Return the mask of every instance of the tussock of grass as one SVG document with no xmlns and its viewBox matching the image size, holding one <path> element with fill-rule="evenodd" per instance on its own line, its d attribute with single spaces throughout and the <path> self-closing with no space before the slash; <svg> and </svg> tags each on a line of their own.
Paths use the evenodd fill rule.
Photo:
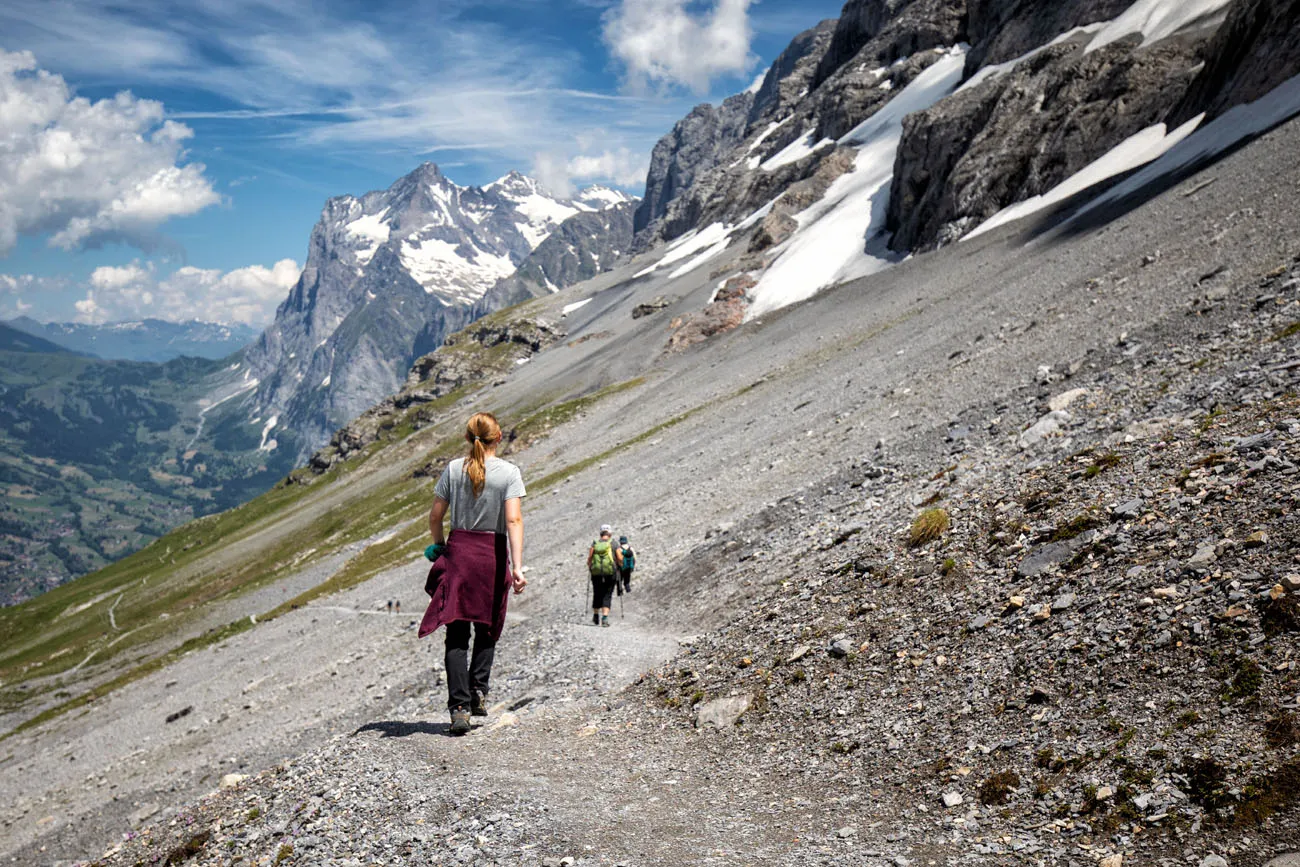
<svg viewBox="0 0 1300 867">
<path fill-rule="evenodd" d="M 951 521 L 948 513 L 945 509 L 935 508 L 925 510 L 917 517 L 909 531 L 908 540 L 909 547 L 918 548 L 938 539 L 949 530 Z"/>
</svg>

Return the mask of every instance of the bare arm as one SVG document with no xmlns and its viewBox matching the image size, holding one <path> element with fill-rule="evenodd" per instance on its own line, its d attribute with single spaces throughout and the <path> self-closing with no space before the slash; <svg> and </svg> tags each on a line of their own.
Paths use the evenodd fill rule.
<svg viewBox="0 0 1300 867">
<path fill-rule="evenodd" d="M 445 544 L 444 528 L 443 524 L 449 505 L 448 501 L 436 496 L 429 517 L 429 527 L 435 544 Z"/>
<path fill-rule="evenodd" d="M 524 529 L 521 502 L 521 498 L 513 497 L 505 500 L 505 508 L 506 528 L 513 572 L 513 586 L 516 594 L 521 593 L 527 583 L 523 570 L 523 551 Z"/>
</svg>

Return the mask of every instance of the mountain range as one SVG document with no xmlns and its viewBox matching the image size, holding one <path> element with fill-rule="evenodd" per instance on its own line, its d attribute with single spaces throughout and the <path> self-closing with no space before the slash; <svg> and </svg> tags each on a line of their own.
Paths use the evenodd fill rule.
<svg viewBox="0 0 1300 867">
<path fill-rule="evenodd" d="M 328 439 L 329 435 L 401 385 L 411 364 L 480 314 L 538 293 L 554 291 L 614 265 L 631 244 L 629 221 L 609 218 L 631 210 L 636 201 L 622 192 L 602 187 L 587 188 L 571 199 L 553 197 L 533 180 L 515 171 L 484 187 L 462 187 L 445 177 L 433 163 L 425 163 L 384 191 L 330 199 L 312 233 L 305 269 L 271 324 L 242 357 L 241 372 L 257 386 L 247 401 L 249 417 L 267 418 L 267 434 L 302 459 Z M 585 266 L 559 257 L 544 243 L 571 219 L 587 222 L 596 218 L 597 231 L 563 230 Z"/>
<path fill-rule="evenodd" d="M 106 359 L 154 362 L 165 362 L 183 356 L 210 359 L 221 359 L 236 353 L 255 339 L 260 332 L 251 326 L 236 323 L 228 325 L 196 321 L 179 323 L 153 319 L 100 324 L 42 322 L 23 316 L 4 323 L 12 328 L 43 338 L 64 349 Z"/>
</svg>

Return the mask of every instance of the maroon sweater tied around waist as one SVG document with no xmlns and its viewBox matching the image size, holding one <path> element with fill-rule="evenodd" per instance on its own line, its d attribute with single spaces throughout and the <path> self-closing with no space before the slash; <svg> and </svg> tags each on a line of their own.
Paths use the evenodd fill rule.
<svg viewBox="0 0 1300 867">
<path fill-rule="evenodd" d="M 432 565 L 425 588 L 432 598 L 420 625 L 418 635 L 422 638 L 444 625 L 458 621 L 481 623 L 490 626 L 492 640 L 499 639 L 504 626 L 512 576 L 506 535 L 500 533 L 457 529 L 451 532 L 444 552 Z"/>
</svg>

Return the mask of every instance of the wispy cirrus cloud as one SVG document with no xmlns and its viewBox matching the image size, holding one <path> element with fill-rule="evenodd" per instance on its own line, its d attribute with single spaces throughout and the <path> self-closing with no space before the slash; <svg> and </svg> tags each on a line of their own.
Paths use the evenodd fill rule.
<svg viewBox="0 0 1300 867">
<path fill-rule="evenodd" d="M 587 62 L 564 41 L 540 41 L 510 23 L 510 16 L 483 15 L 483 5 L 460 0 L 379 6 L 297 0 L 73 0 L 51 15 L 36 4 L 8 4 L 0 9 L 0 29 L 32 50 L 51 68 L 99 82 L 118 80 L 182 91 L 181 99 L 168 98 L 169 118 L 188 121 L 266 122 L 256 133 L 285 145 L 364 155 L 379 149 L 416 155 L 459 151 L 524 166 L 539 149 L 579 157 L 578 135 L 595 125 L 611 129 L 616 137 L 603 146 L 646 152 L 662 129 L 615 127 L 614 122 L 662 99 L 575 86 L 574 72 Z M 184 92 L 203 94 L 206 98 L 185 100 Z"/>
</svg>

